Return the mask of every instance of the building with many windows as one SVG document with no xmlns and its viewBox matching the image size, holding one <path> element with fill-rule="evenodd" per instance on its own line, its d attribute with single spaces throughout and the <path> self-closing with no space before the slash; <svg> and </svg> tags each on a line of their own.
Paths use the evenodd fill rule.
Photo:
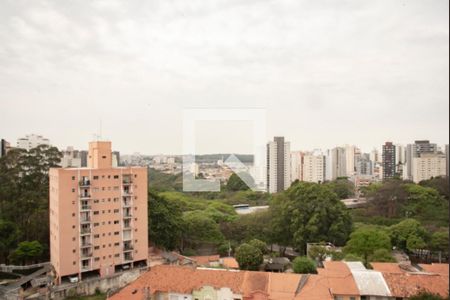
<svg viewBox="0 0 450 300">
<path fill-rule="evenodd" d="M 419 157 L 415 157 L 412 164 L 413 168 L 412 179 L 415 183 L 419 183 L 421 181 L 430 179 L 434 177 L 446 176 L 446 157 L 444 154 L 436 153 L 437 154 L 429 153 L 424 153 Z"/>
<path fill-rule="evenodd" d="M 27 135 L 23 138 L 19 138 L 17 141 L 17 148 L 24 149 L 28 151 L 33 148 L 35 148 L 40 145 L 50 145 L 50 143 L 49 139 L 43 137 L 42 135 L 30 134 L 31 135 Z"/>
<path fill-rule="evenodd" d="M 50 250 L 51 262 L 56 272 L 57 280 L 59 284 L 69 277 L 77 277 L 81 279 L 93 275 L 103 277 L 136 266 L 142 266 L 147 264 L 148 249 L 147 208 L 147 168 L 137 167 L 116 168 L 112 167 L 112 161 L 111 142 L 97 141 L 89 143 L 88 162 L 87 168 L 52 168 L 49 173 L 50 185 Z"/>
<path fill-rule="evenodd" d="M 391 179 L 395 177 L 397 173 L 396 172 L 396 149 L 395 145 L 391 142 L 386 142 L 382 147 L 382 161 L 383 179 Z"/>
<path fill-rule="evenodd" d="M 284 137 L 274 137 L 274 141 L 268 143 L 267 146 L 267 191 L 271 193 L 280 192 L 290 187 L 291 181 L 290 142 L 285 141 Z"/>
</svg>

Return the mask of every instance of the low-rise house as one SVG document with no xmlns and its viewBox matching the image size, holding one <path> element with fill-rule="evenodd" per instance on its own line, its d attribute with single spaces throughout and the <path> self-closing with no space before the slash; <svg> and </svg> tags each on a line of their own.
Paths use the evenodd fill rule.
<svg viewBox="0 0 450 300">
<path fill-rule="evenodd" d="M 420 270 L 415 271 L 395 264 L 372 263 L 374 270 L 368 270 L 360 262 L 324 262 L 324 268 L 318 268 L 318 274 L 295 274 L 200 268 L 170 265 L 161 265 L 153 267 L 138 279 L 117 293 L 108 298 L 112 300 L 261 300 L 405 300 L 423 290 L 439 294 L 448 297 L 448 265 L 420 265 Z"/>
<path fill-rule="evenodd" d="M 426 291 L 438 294 L 443 297 L 447 297 L 449 293 L 449 264 L 443 264 L 419 265 L 419 269 L 409 265 L 404 266 L 393 263 L 372 263 L 372 267 L 376 270 L 380 271 L 390 291 L 391 296 L 395 299 L 406 299 L 422 291 Z"/>
</svg>

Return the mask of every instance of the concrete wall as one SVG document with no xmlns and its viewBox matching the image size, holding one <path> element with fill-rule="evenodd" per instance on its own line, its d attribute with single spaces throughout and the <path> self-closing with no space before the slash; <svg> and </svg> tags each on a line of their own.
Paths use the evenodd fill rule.
<svg viewBox="0 0 450 300">
<path fill-rule="evenodd" d="M 54 287 L 51 292 L 51 299 L 61 300 L 69 296 L 80 295 L 91 295 L 95 294 L 97 290 L 103 293 L 110 293 L 117 290 L 122 288 L 139 277 L 141 273 L 146 271 L 146 269 L 136 269 L 115 275 L 102 278 L 89 279 L 75 284 L 66 284 Z"/>
</svg>

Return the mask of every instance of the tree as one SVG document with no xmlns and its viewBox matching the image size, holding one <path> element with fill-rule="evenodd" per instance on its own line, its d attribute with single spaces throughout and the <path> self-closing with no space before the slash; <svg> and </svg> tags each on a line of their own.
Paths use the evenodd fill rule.
<svg viewBox="0 0 450 300">
<path fill-rule="evenodd" d="M 343 257 L 344 261 L 351 262 L 364 262 L 364 259 L 361 257 L 351 253 L 347 254 Z"/>
<path fill-rule="evenodd" d="M 309 248 L 308 255 L 310 258 L 320 263 L 322 263 L 328 256 L 332 254 L 332 252 L 328 250 L 325 243 L 322 243 L 318 245 L 314 245 Z"/>
<path fill-rule="evenodd" d="M 446 231 L 438 231 L 432 234 L 430 244 L 430 248 L 435 251 L 438 251 L 447 252 L 449 248 L 449 234 L 448 230 Z"/>
<path fill-rule="evenodd" d="M 262 254 L 266 254 L 267 252 L 267 247 L 266 243 L 260 240 L 256 239 L 252 239 L 252 240 L 248 242 L 248 244 L 260 250 Z"/>
<path fill-rule="evenodd" d="M 263 253 L 257 248 L 249 244 L 245 243 L 241 245 L 240 245 L 236 251 L 236 259 L 239 264 L 241 270 L 258 270 L 259 266 L 263 263 Z"/>
<path fill-rule="evenodd" d="M 26 241 L 19 243 L 18 248 L 11 253 L 9 258 L 15 263 L 20 263 L 25 264 L 29 263 L 33 261 L 42 255 L 43 251 L 43 246 L 37 241 Z"/>
<path fill-rule="evenodd" d="M 37 240 L 42 244 L 47 258 L 48 253 L 49 237 L 48 233 L 49 229 L 49 223 L 48 192 L 49 180 L 48 176 L 49 168 L 57 167 L 60 161 L 61 155 L 57 148 L 45 145 L 41 145 L 28 151 L 21 149 L 16 149 L 12 150 L 6 155 L 0 158 L 0 219 L 15 223 L 20 234 L 17 238 L 18 241 L 29 240 Z"/>
<path fill-rule="evenodd" d="M 5 263 L 6 262 L 11 250 L 15 248 L 17 244 L 17 240 L 19 235 L 19 232 L 15 223 L 7 221 L 1 220 L 0 218 L 0 261 L 4 262 Z"/>
<path fill-rule="evenodd" d="M 350 239 L 344 249 L 344 252 L 354 254 L 362 257 L 365 264 L 367 265 L 369 262 L 369 258 L 374 254 L 376 250 L 380 249 L 384 249 L 390 252 L 391 246 L 390 238 L 388 234 L 384 232 L 374 228 L 363 228 L 358 229 L 351 234 Z"/>
<path fill-rule="evenodd" d="M 418 294 L 409 298 L 409 300 L 445 300 L 449 298 L 444 298 L 437 294 L 431 293 L 424 291 L 423 291 Z"/>
<path fill-rule="evenodd" d="M 346 199 L 350 198 L 354 196 L 355 187 L 353 183 L 346 177 L 340 177 L 342 178 L 337 178 L 336 180 L 329 182 L 325 183 L 333 190 L 331 191 L 335 192 L 339 199 Z"/>
<path fill-rule="evenodd" d="M 390 236 L 393 245 L 403 250 L 414 249 L 410 247 L 422 246 L 427 237 L 427 232 L 420 222 L 414 219 L 405 219 L 405 220 L 393 226 L 389 227 Z M 408 239 L 409 241 L 409 248 L 408 245 Z"/>
<path fill-rule="evenodd" d="M 253 178 L 250 174 L 242 172 L 238 174 L 234 173 L 230 176 L 230 177 L 227 182 L 226 189 L 229 191 L 244 191 L 248 190 L 252 187 L 256 186 L 255 185 Z M 251 182 L 250 187 L 242 180 L 240 176 L 241 176 L 247 180 L 245 181 Z"/>
<path fill-rule="evenodd" d="M 392 256 L 391 252 L 386 249 L 378 249 L 374 251 L 374 253 L 369 257 L 370 262 L 394 262 L 396 261 L 394 257 Z"/>
<path fill-rule="evenodd" d="M 149 196 L 148 215 L 149 219 L 148 223 L 149 229 L 149 240 L 156 246 L 169 250 L 173 250 L 179 247 L 183 227 L 182 218 L 182 212 L 177 202 L 167 200 L 166 198 L 162 197 L 155 193 L 150 192 Z"/>
<path fill-rule="evenodd" d="M 183 231 L 183 240 L 182 250 L 187 244 L 194 248 L 199 244 L 204 243 L 209 243 L 218 244 L 222 242 L 224 238 L 220 231 L 219 226 L 214 220 L 202 211 L 190 211 L 184 213 L 182 218 L 184 226 Z"/>
<path fill-rule="evenodd" d="M 294 242 L 296 247 L 302 253 L 306 253 L 306 243 L 326 241 L 339 246 L 345 243 L 352 229 L 352 221 L 348 212 L 343 203 L 339 200 L 337 196 L 328 186 L 314 183 L 299 182 L 290 187 L 287 191 L 280 196 L 276 197 L 271 203 L 270 209 L 272 212 L 272 227 L 274 239 L 279 245 L 286 246 Z"/>
<path fill-rule="evenodd" d="M 315 274 L 317 273 L 316 266 L 315 262 L 309 258 L 305 256 L 300 256 L 302 257 L 296 257 L 293 262 L 293 269 L 295 273 L 300 274 Z"/>
</svg>

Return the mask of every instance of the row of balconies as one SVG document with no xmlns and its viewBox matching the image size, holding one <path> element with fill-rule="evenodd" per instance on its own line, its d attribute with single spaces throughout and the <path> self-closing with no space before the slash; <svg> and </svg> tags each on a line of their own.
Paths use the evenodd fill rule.
<svg viewBox="0 0 450 300">
<path fill-rule="evenodd" d="M 91 186 L 91 182 L 89 178 L 87 177 L 83 177 L 79 182 L 79 186 L 88 188 Z M 122 180 L 122 184 L 126 186 L 126 185 L 130 185 L 133 184 L 133 180 L 132 180 L 131 176 L 124 176 Z"/>
</svg>

